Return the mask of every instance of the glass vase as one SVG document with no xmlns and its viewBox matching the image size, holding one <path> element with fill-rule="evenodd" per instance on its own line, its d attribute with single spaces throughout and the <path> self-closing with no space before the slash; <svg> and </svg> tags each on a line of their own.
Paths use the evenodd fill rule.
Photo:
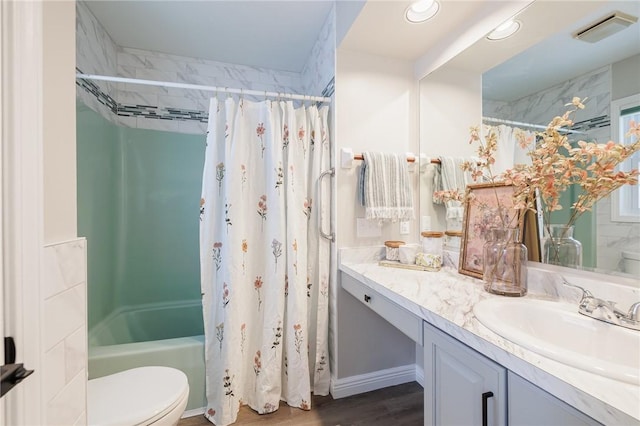
<svg viewBox="0 0 640 426">
<path fill-rule="evenodd" d="M 517 297 L 527 295 L 527 262 L 528 256 L 527 247 L 519 241 L 519 228 L 492 228 L 483 248 L 483 272 L 484 288 L 487 292 L 500 295 Z"/>
<path fill-rule="evenodd" d="M 573 238 L 574 226 L 556 225 L 551 224 L 548 228 L 543 250 L 545 263 L 575 268 L 582 266 L 582 246 L 580 242 Z"/>
</svg>

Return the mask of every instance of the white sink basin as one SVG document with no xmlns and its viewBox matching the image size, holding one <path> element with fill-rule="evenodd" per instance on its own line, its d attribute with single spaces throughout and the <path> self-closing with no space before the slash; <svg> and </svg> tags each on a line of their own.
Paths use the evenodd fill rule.
<svg viewBox="0 0 640 426">
<path fill-rule="evenodd" d="M 640 386 L 640 332 L 609 324 L 577 313 L 577 305 L 532 299 L 492 298 L 478 303 L 474 308 L 474 314 L 481 323 L 492 331 L 508 340 L 539 354 L 565 364 L 603 376 Z"/>
</svg>

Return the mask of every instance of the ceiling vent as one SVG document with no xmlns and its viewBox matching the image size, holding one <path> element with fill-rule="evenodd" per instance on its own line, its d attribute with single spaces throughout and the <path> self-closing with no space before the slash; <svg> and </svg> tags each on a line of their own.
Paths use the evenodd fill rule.
<svg viewBox="0 0 640 426">
<path fill-rule="evenodd" d="M 581 30 L 573 34 L 574 38 L 587 42 L 594 43 L 599 41 L 622 30 L 627 27 L 637 22 L 638 18 L 618 11 L 617 11 L 610 14 Z"/>
</svg>

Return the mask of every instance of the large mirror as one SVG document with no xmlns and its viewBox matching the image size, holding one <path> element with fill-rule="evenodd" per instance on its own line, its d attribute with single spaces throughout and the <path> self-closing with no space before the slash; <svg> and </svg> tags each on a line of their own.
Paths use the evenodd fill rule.
<svg viewBox="0 0 640 426">
<path fill-rule="evenodd" d="M 540 130 L 556 115 L 562 115 L 573 96 L 588 97 L 585 109 L 577 112 L 573 118 L 576 123 L 569 137 L 572 142 L 582 140 L 604 142 L 621 140 L 616 133 L 616 117 L 621 110 L 633 110 L 634 95 L 640 97 L 640 22 L 627 27 L 617 24 L 623 29 L 596 42 L 575 39 L 574 34 L 616 13 L 634 17 L 640 16 L 640 1 L 599 1 L 571 2 L 538 0 L 517 15 L 522 28 L 513 36 L 501 41 L 480 40 L 439 69 L 422 79 L 420 83 L 420 151 L 431 157 L 446 156 L 468 157 L 475 154 L 474 147 L 469 145 L 469 126 L 484 124 L 517 128 L 532 132 Z M 636 279 L 639 272 L 632 272 L 640 253 L 640 223 L 637 217 L 615 214 L 623 197 L 616 196 L 602 199 L 592 211 L 584 214 L 576 224 L 573 236 L 583 244 L 583 269 L 622 274 L 631 273 Z M 433 170 L 427 170 L 421 177 L 421 215 L 433 228 L 448 229 L 445 209 L 432 203 Z M 568 191 L 563 196 L 563 210 L 552 218 L 552 223 L 566 223 L 575 195 Z M 511 147 L 516 161 L 526 157 L 525 153 Z M 638 186 L 630 191 L 632 197 L 638 197 Z M 635 159 L 636 169 L 640 159 Z"/>
</svg>

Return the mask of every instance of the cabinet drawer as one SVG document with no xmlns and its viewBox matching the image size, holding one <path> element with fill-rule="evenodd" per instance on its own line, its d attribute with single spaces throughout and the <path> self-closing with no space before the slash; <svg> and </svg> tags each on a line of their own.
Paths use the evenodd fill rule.
<svg viewBox="0 0 640 426">
<path fill-rule="evenodd" d="M 343 273 L 341 275 L 342 287 L 348 292 L 414 341 L 422 346 L 422 319 L 399 306 L 352 277 Z"/>
</svg>

